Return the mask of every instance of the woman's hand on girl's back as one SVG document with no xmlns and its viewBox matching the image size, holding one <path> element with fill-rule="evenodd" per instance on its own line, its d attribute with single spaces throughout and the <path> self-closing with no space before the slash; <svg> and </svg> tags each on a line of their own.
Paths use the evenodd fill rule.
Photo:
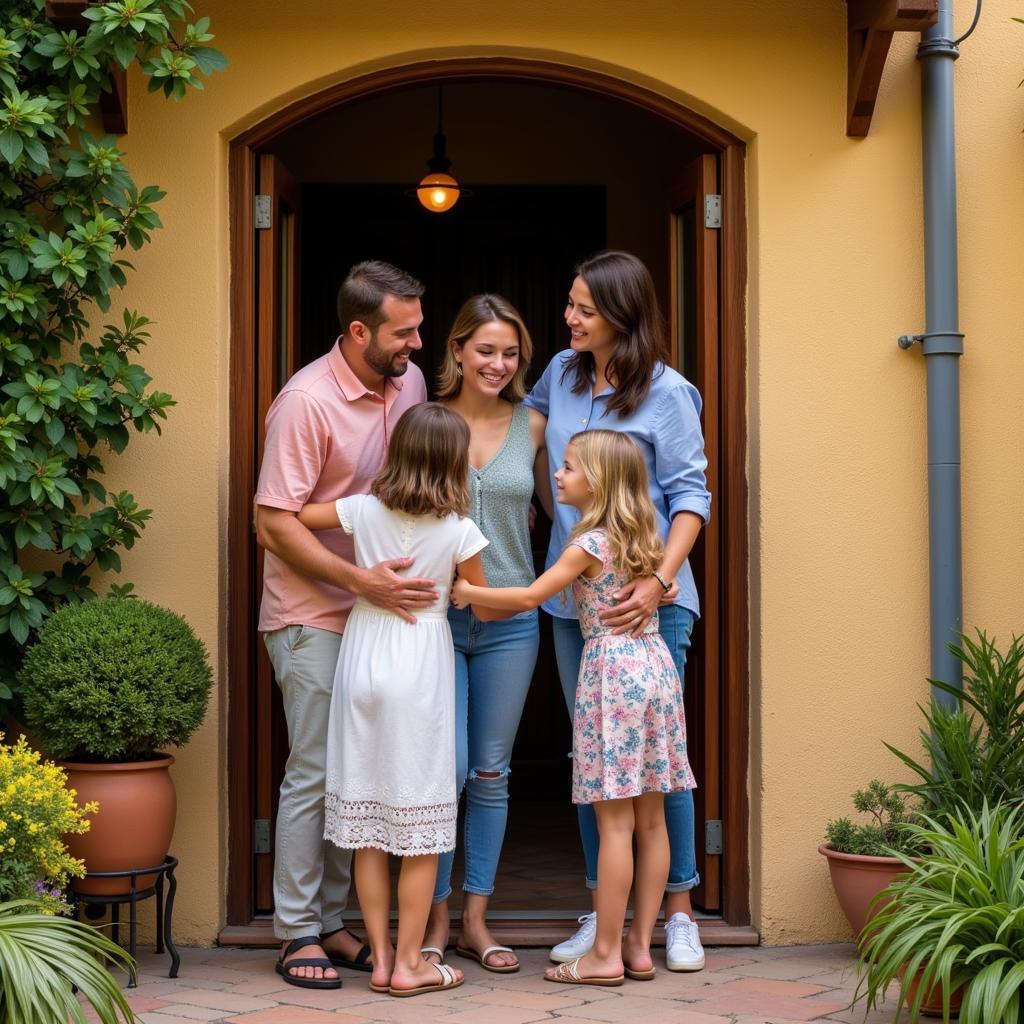
<svg viewBox="0 0 1024 1024">
<path fill-rule="evenodd" d="M 605 625 L 612 627 L 615 635 L 629 633 L 633 636 L 639 636 L 647 626 L 665 593 L 660 583 L 652 577 L 643 577 L 629 582 L 614 595 L 617 602 L 615 606 L 601 611 L 600 616 Z"/>
</svg>

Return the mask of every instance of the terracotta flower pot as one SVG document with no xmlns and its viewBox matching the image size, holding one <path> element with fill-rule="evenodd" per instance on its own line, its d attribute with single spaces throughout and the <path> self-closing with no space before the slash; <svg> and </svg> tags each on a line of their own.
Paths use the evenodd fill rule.
<svg viewBox="0 0 1024 1024">
<path fill-rule="evenodd" d="M 70 854 L 84 860 L 88 872 L 122 871 L 161 865 L 170 849 L 176 814 L 176 794 L 169 770 L 174 761 L 172 756 L 159 754 L 149 761 L 113 764 L 60 763 L 67 773 L 69 788 L 76 790 L 78 804 L 97 801 L 100 809 L 91 819 L 90 831 L 82 835 L 68 835 L 66 839 Z M 74 891 L 85 895 L 125 895 L 131 891 L 131 878 L 72 879 Z M 139 875 L 135 887 L 140 891 L 153 886 L 156 875 Z"/>
<path fill-rule="evenodd" d="M 839 903 L 855 934 L 859 935 L 869 918 L 868 908 L 873 898 L 880 892 L 896 877 L 909 870 L 898 858 L 849 854 L 834 851 L 826 843 L 818 846 L 818 852 L 827 858 L 832 882 Z"/>
<path fill-rule="evenodd" d="M 925 995 L 920 1008 L 922 1014 L 929 1017 L 943 1017 L 943 1005 L 942 990 L 941 983 L 936 985 Z M 958 1016 L 962 1004 L 963 994 L 962 987 L 950 992 L 950 1016 Z M 908 986 L 905 1005 L 911 1006 L 916 996 L 924 971 L 920 970 Z M 905 972 L 901 971 L 901 978 Z"/>
</svg>

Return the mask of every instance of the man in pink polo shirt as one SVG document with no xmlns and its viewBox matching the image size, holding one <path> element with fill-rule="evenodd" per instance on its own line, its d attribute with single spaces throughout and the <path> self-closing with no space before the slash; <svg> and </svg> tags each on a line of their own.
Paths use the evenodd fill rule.
<svg viewBox="0 0 1024 1024">
<path fill-rule="evenodd" d="M 432 580 L 406 578 L 398 574 L 412 559 L 394 559 L 366 569 L 354 565 L 352 538 L 339 529 L 313 534 L 298 522 L 296 513 L 305 504 L 366 492 L 384 460 L 391 431 L 406 409 L 427 399 L 423 376 L 409 355 L 423 346 L 420 337 L 422 284 L 386 262 L 371 261 L 354 266 L 338 292 L 338 312 L 342 335 L 328 353 L 297 372 L 282 389 L 267 414 L 264 454 L 255 498 L 257 537 L 265 551 L 263 592 L 259 623 L 283 698 L 290 748 L 278 808 L 274 881 L 275 929 L 284 944 L 278 970 L 289 983 L 302 987 L 338 988 L 342 983 L 334 966 L 368 967 L 368 948 L 344 928 L 343 915 L 349 894 L 351 855 L 323 839 L 326 733 L 335 668 L 346 619 L 357 595 L 414 621 L 408 610 L 432 603 L 438 596 Z"/>
</svg>

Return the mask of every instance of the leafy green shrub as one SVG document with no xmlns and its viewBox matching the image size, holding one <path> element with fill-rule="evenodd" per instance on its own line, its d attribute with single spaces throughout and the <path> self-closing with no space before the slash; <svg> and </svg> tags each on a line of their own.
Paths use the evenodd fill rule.
<svg viewBox="0 0 1024 1024">
<path fill-rule="evenodd" d="M 920 707 L 926 721 L 919 734 L 927 757 L 922 763 L 886 743 L 887 747 L 919 776 L 919 783 L 896 787 L 919 797 L 933 814 L 958 813 L 965 808 L 978 814 L 985 805 L 1020 801 L 1024 795 L 1024 640 L 1014 636 L 1005 654 L 980 630 L 977 642 L 963 635 L 961 645 L 950 645 L 950 649 L 964 665 L 963 690 L 934 679 L 931 684 L 953 699 L 950 705 L 933 699 L 928 708 Z"/>
<path fill-rule="evenodd" d="M 924 818 L 923 825 L 908 827 L 929 854 L 919 861 L 902 856 L 910 871 L 897 877 L 876 899 L 888 901 L 866 925 L 859 938 L 862 974 L 856 998 L 866 998 L 869 1009 L 877 1006 L 892 983 L 898 981 L 897 1013 L 906 1006 L 911 1024 L 917 1021 L 922 999 L 937 986 L 941 988 L 948 1023 L 950 995 L 962 988 L 961 1024 L 1019 1024 L 1024 1008 L 1024 807 L 982 807 L 981 811 Z M 913 998 L 909 988 L 923 971 Z"/>
<path fill-rule="evenodd" d="M 205 647 L 181 616 L 143 600 L 108 598 L 64 607 L 52 615 L 39 632 L 37 642 L 27 650 L 20 678 L 26 720 L 50 755 L 66 760 L 95 761 L 128 761 L 145 759 L 165 745 L 184 745 L 203 719 L 213 679 Z"/>
<path fill-rule="evenodd" d="M 126 952 L 97 930 L 77 921 L 38 912 L 38 906 L 30 901 L 0 902 L 0 1020 L 12 1024 L 52 1024 L 71 1021 L 82 1024 L 87 1020 L 76 992 L 93 1011 L 101 1024 L 132 1024 L 136 1018 L 109 967 L 120 968 L 135 976 L 135 963 Z"/>
<path fill-rule="evenodd" d="M 147 317 L 126 310 L 99 331 L 89 328 L 94 305 L 106 314 L 131 267 L 123 254 L 144 245 L 160 222 L 153 205 L 164 195 L 156 186 L 137 187 L 124 165 L 124 154 L 113 135 L 97 138 L 83 127 L 99 122 L 100 94 L 110 86 L 111 68 L 138 63 L 151 88 L 178 99 L 191 87 L 202 88 L 202 76 L 227 65 L 223 55 L 209 46 L 208 18 L 185 24 L 190 7 L 184 0 L 112 0 L 87 6 L 80 28 L 57 27 L 45 17 L 45 0 L 6 0 L 0 7 L 0 705 L 10 699 L 24 647 L 49 613 L 61 604 L 93 597 L 91 570 L 120 571 L 120 550 L 132 547 L 150 515 L 127 490 L 111 495 L 102 483 L 104 455 L 123 452 L 133 432 L 157 429 L 174 402 L 170 395 L 150 388 L 151 378 L 134 359 L 149 338 Z M 55 553 L 40 572 L 30 549 Z"/>
<path fill-rule="evenodd" d="M 895 856 L 894 851 L 912 851 L 911 834 L 904 826 L 916 819 L 916 814 L 907 810 L 906 799 L 878 779 L 871 781 L 866 789 L 855 791 L 853 795 L 853 805 L 858 812 L 868 815 L 871 820 L 865 824 L 854 823 L 847 817 L 829 821 L 826 827 L 826 841 L 833 850 L 843 853 L 871 856 Z"/>
</svg>

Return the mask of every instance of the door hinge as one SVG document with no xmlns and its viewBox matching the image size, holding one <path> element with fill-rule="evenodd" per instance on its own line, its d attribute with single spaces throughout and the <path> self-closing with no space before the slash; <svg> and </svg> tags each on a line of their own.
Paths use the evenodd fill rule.
<svg viewBox="0 0 1024 1024">
<path fill-rule="evenodd" d="M 254 197 L 254 222 L 256 230 L 263 230 L 272 228 L 272 199 L 270 195 L 264 194 L 259 194 Z"/>
<path fill-rule="evenodd" d="M 254 819 L 254 853 L 259 854 L 263 854 L 270 853 L 271 849 L 270 840 L 270 819 Z"/>
<path fill-rule="evenodd" d="M 721 228 L 721 194 L 709 194 L 704 196 L 704 224 L 705 228 L 714 229 Z"/>
<path fill-rule="evenodd" d="M 709 855 L 720 855 L 723 851 L 723 841 L 722 820 L 707 820 L 705 827 L 705 853 Z"/>
</svg>

